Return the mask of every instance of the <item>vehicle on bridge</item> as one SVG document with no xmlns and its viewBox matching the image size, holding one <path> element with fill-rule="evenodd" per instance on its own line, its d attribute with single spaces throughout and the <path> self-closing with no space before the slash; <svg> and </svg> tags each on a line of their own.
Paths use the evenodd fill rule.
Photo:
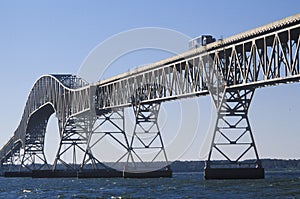
<svg viewBox="0 0 300 199">
<path fill-rule="evenodd" d="M 203 35 L 199 36 L 190 40 L 189 43 L 189 49 L 191 50 L 197 48 L 201 46 L 206 46 L 207 44 L 215 42 L 216 40 L 213 36 L 209 35 Z"/>
</svg>

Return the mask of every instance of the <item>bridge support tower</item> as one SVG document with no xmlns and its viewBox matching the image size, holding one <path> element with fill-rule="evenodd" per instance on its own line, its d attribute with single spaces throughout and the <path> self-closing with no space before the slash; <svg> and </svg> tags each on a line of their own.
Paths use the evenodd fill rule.
<svg viewBox="0 0 300 199">
<path fill-rule="evenodd" d="M 31 139 L 30 137 L 26 135 L 25 142 L 24 150 L 21 161 L 21 166 L 20 171 L 22 168 L 26 168 L 28 171 L 35 170 L 40 170 L 46 167 L 47 168 L 51 167 L 48 165 L 44 151 L 44 135 L 39 136 L 38 140 L 37 138 L 35 138 Z M 38 161 L 42 163 L 37 164 Z"/>
<path fill-rule="evenodd" d="M 109 112 L 98 112 L 93 122 L 90 127 L 90 132 L 88 138 L 88 142 L 87 146 L 81 167 L 81 170 L 88 167 L 96 171 L 105 170 L 109 171 L 116 170 L 122 171 L 125 165 L 126 159 L 129 149 L 129 144 L 126 136 L 125 129 L 125 122 L 124 109 L 116 109 Z M 110 154 L 111 158 L 114 158 L 111 156 L 115 156 L 116 160 L 110 163 L 103 164 L 100 160 L 104 161 L 103 160 L 103 156 L 107 156 L 109 152 L 115 154 Z M 109 150 L 111 146 L 115 150 Z M 119 158 L 120 152 L 121 156 Z"/>
<path fill-rule="evenodd" d="M 59 170 L 64 170 L 75 171 L 79 170 L 81 161 L 83 157 L 87 147 L 88 141 L 89 127 L 91 120 L 88 114 L 83 114 L 78 116 L 74 116 L 68 119 L 63 128 L 64 128 L 61 134 L 61 138 L 57 154 L 54 163 L 52 171 Z"/>
<path fill-rule="evenodd" d="M 172 173 L 170 169 L 168 160 L 158 123 L 158 117 L 161 105 L 160 103 L 155 103 L 143 104 L 139 103 L 133 106 L 135 117 L 135 124 L 133 133 L 129 147 L 130 151 L 127 162 L 127 166 L 124 172 L 126 177 L 145 177 L 143 176 L 152 177 L 171 177 Z"/>
<path fill-rule="evenodd" d="M 205 174 L 205 179 L 255 179 L 264 178 L 264 170 L 262 167 L 258 154 L 248 117 L 248 110 L 254 94 L 254 90 L 250 89 L 236 90 L 227 90 L 226 88 L 223 100 L 220 104 L 219 108 L 212 141 L 207 162 L 206 161 Z M 219 160 L 212 160 L 216 158 Z"/>
</svg>

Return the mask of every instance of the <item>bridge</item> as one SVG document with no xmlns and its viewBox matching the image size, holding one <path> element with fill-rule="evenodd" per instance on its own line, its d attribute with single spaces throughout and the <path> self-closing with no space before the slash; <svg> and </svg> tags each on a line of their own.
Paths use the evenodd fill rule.
<svg viewBox="0 0 300 199">
<path fill-rule="evenodd" d="M 13 135 L 0 151 L 0 164 L 7 169 L 11 165 L 18 165 L 23 169 L 30 171 L 42 171 L 50 168 L 44 153 L 45 136 L 47 124 L 50 116 L 56 112 L 60 135 L 60 143 L 54 162 L 51 166 L 50 171 L 60 171 L 62 167 L 66 169 L 78 172 L 87 168 L 95 170 L 99 169 L 110 170 L 95 154 L 99 152 L 95 149 L 105 137 L 109 137 L 125 152 L 113 163 L 112 168 L 122 165 L 123 171 L 127 176 L 144 177 L 140 173 L 151 171 L 151 175 L 160 168 L 169 175 L 169 163 L 163 140 L 163 134 L 160 130 L 157 120 L 162 102 L 194 97 L 210 96 L 218 113 L 205 170 L 205 179 L 232 178 L 264 178 L 264 170 L 261 164 L 248 117 L 248 112 L 256 89 L 269 86 L 299 82 L 300 78 L 299 48 L 300 44 L 300 14 L 292 16 L 237 35 L 210 43 L 169 58 L 93 84 L 89 84 L 75 75 L 46 75 L 37 80 L 29 95 L 20 124 Z M 130 141 L 125 132 L 124 121 L 124 109 L 132 107 L 135 117 L 135 125 Z M 65 160 L 63 155 L 68 152 L 72 154 L 72 162 Z M 111 130 L 100 130 L 105 125 L 111 126 Z M 82 154 L 80 161 L 76 155 L 79 150 Z M 242 161 L 250 156 L 252 160 Z M 35 164 L 38 158 L 42 164 Z M 161 172 L 156 174 L 160 176 Z"/>
</svg>

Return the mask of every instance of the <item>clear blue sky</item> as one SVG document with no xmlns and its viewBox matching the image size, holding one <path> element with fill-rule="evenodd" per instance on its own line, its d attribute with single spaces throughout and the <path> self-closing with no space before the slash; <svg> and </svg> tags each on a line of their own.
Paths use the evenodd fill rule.
<svg viewBox="0 0 300 199">
<path fill-rule="evenodd" d="M 71 73 L 76 74 L 81 64 L 90 51 L 101 42 L 115 34 L 135 28 L 150 27 L 159 27 L 172 29 L 183 33 L 191 37 L 195 37 L 201 34 L 212 34 L 218 38 L 222 36 L 224 38 L 300 12 L 300 1 L 283 0 L 266 1 L 257 0 L 249 1 L 221 1 L 203 1 L 193 0 L 181 1 L 177 0 L 171 1 L 118 1 L 114 0 L 106 1 L 28 1 L 0 1 L 0 82 L 2 86 L 0 109 L 0 147 L 4 144 L 13 133 L 19 123 L 28 94 L 33 84 L 41 75 L 55 73 Z M 300 125 L 299 118 L 300 106 L 299 102 L 300 92 L 299 84 L 257 90 L 250 111 L 250 118 L 260 156 L 264 158 L 300 158 L 299 144 L 300 140 Z M 201 159 L 200 147 L 208 127 L 204 123 L 197 135 L 193 146 L 182 159 Z M 143 59 L 139 56 L 135 59 L 128 59 L 122 63 L 124 67 L 143 64 Z M 205 107 L 209 106 L 209 99 L 199 99 L 200 106 L 207 111 Z M 58 136 L 58 132 L 50 132 L 54 136 Z M 52 141 L 48 146 L 57 144 Z M 209 121 L 207 118 L 202 121 Z"/>
</svg>

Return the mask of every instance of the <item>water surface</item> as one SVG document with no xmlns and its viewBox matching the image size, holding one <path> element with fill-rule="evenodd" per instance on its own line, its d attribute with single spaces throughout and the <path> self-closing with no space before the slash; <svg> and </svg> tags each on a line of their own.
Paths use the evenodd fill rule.
<svg viewBox="0 0 300 199">
<path fill-rule="evenodd" d="M 173 178 L 145 179 L 124 179 L 120 178 L 102 179 L 78 179 L 74 178 L 56 179 L 43 179 L 21 178 L 0 178 L 0 198 L 105 198 L 109 199 L 116 198 L 300 198 L 300 172 L 292 171 L 286 171 L 284 172 L 266 172 L 266 179 L 258 180 L 211 180 L 207 181 L 203 179 L 203 173 L 174 173 Z"/>
</svg>

